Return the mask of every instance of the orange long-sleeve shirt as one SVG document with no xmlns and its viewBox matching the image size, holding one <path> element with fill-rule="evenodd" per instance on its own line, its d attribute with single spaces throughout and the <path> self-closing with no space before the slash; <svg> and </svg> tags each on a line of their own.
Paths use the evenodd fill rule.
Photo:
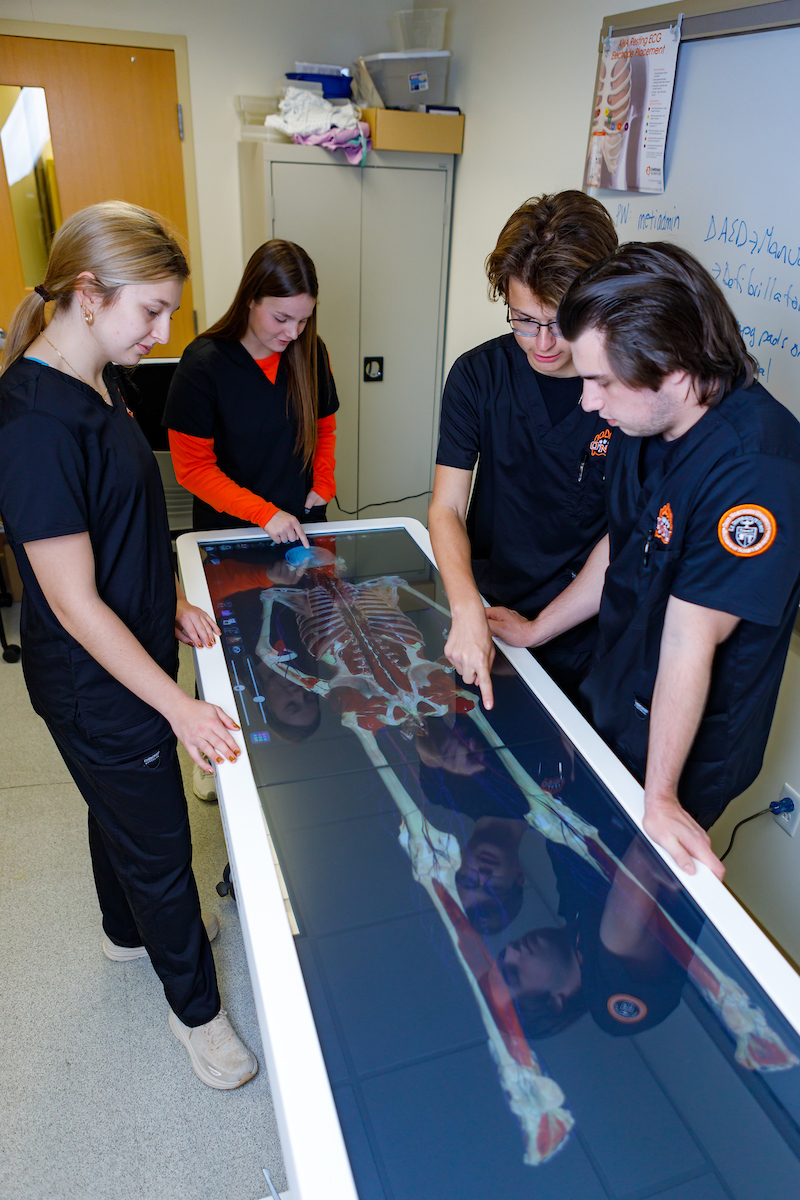
<svg viewBox="0 0 800 1200">
<path fill-rule="evenodd" d="M 219 512 L 227 512 L 244 521 L 264 527 L 279 510 L 277 505 L 239 485 L 218 467 L 213 438 L 199 438 L 169 429 L 169 441 L 176 477 L 181 485 Z M 313 490 L 327 503 L 335 494 L 335 459 L 336 419 L 334 414 L 319 419 L 317 425 L 317 445 L 312 463 Z M 275 382 L 281 355 L 276 353 L 263 360 L 255 360 L 271 383 Z"/>
</svg>

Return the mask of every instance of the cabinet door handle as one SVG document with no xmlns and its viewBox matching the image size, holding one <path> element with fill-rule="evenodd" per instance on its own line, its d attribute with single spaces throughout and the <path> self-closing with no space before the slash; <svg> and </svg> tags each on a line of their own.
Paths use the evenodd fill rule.
<svg viewBox="0 0 800 1200">
<path fill-rule="evenodd" d="M 383 380 L 384 362 L 383 357 L 365 357 L 363 361 L 363 382 L 377 382 Z"/>
</svg>

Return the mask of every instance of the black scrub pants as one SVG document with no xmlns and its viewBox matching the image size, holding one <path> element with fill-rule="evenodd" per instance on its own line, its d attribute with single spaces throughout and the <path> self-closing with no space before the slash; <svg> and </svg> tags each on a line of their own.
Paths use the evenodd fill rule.
<svg viewBox="0 0 800 1200">
<path fill-rule="evenodd" d="M 173 735 L 164 736 L 165 722 L 160 718 L 124 731 L 86 738 L 73 727 L 48 727 L 77 786 L 89 808 L 89 841 L 95 882 L 106 935 L 123 948 L 144 945 L 163 985 L 169 1006 L 186 1026 L 195 1027 L 214 1019 L 221 1007 L 212 952 L 201 918 L 198 893 L 191 866 L 192 854 L 187 805 Z"/>
</svg>

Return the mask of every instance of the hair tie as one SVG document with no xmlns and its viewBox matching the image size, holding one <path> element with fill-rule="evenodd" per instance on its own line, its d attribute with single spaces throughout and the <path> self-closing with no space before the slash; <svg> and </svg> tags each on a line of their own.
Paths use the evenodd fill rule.
<svg viewBox="0 0 800 1200">
<path fill-rule="evenodd" d="M 51 300 L 51 296 L 43 284 L 35 286 L 34 291 L 40 295 L 45 303 L 49 302 Z"/>
</svg>

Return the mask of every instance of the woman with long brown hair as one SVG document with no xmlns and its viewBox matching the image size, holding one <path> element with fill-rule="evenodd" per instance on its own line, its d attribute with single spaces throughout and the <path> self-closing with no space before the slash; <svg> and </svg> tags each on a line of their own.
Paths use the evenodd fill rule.
<svg viewBox="0 0 800 1200">
<path fill-rule="evenodd" d="M 227 313 L 187 348 L 172 380 L 163 421 L 167 428 L 177 480 L 194 495 L 193 523 L 196 530 L 258 525 L 277 543 L 308 542 L 300 522 L 324 521 L 327 502 L 335 495 L 334 456 L 338 400 L 326 350 L 316 331 L 317 276 L 312 260 L 299 245 L 275 238 L 261 246 L 250 258 L 233 302 Z M 208 803 L 217 800 L 214 777 L 196 766 L 193 775 L 194 795 Z"/>
<path fill-rule="evenodd" d="M 191 837 L 175 738 L 180 739 L 197 764 L 237 758 L 236 723 L 218 707 L 191 698 L 177 685 L 177 639 L 196 646 L 210 645 L 220 631 L 208 615 L 188 603 L 175 578 L 163 490 L 153 453 L 124 402 L 114 363 L 132 367 L 158 343 L 165 343 L 189 268 L 178 242 L 155 214 L 129 204 L 109 201 L 70 216 L 55 236 L 43 282 L 19 306 L 11 322 L 0 384 L 0 508 L 25 586 L 22 615 L 23 668 L 33 707 L 44 720 L 89 810 L 89 844 L 103 927 L 102 952 L 116 963 L 149 956 L 165 988 L 171 1029 L 188 1051 L 194 1072 L 212 1088 L 235 1089 L 255 1074 L 258 1062 L 238 1038 L 222 1010 L 209 938 L 216 933 L 216 918 L 202 919 L 191 863 Z"/>
<path fill-rule="evenodd" d="M 313 262 L 299 245 L 275 238 L 261 246 L 249 260 L 235 298 L 226 314 L 188 347 L 173 377 L 164 417 L 177 478 L 195 497 L 193 524 L 198 529 L 259 525 L 277 542 L 307 541 L 300 522 L 325 520 L 325 506 L 334 494 L 335 415 L 338 401 L 326 350 L 316 331 L 317 278 Z"/>
</svg>

